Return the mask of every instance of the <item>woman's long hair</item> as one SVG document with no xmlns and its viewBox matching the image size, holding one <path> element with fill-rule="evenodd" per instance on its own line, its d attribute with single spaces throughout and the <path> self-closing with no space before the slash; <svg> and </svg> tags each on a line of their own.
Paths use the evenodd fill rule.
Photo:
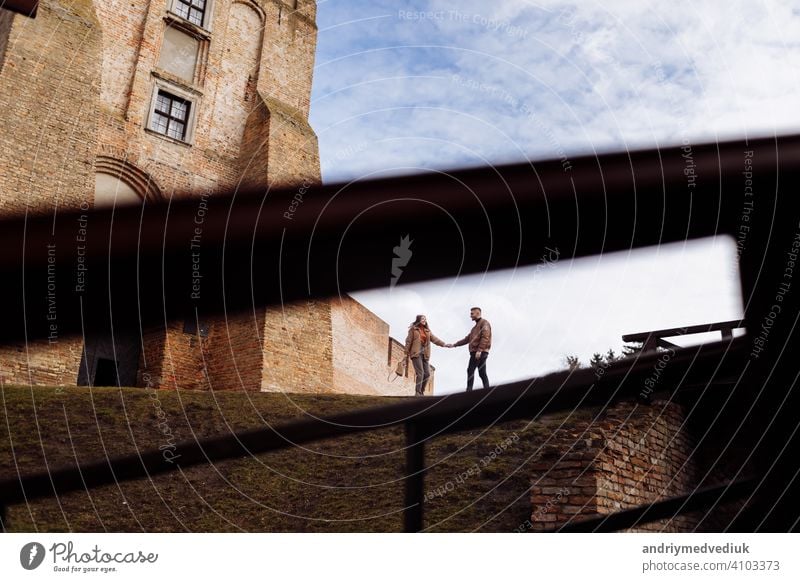
<svg viewBox="0 0 800 582">
<path fill-rule="evenodd" d="M 413 322 L 409 325 L 409 329 L 417 326 L 421 323 L 421 319 L 426 316 L 423 314 L 421 315 L 417 315 L 415 321 Z M 430 329 L 427 323 L 426 322 L 425 326 L 426 329 Z"/>
</svg>

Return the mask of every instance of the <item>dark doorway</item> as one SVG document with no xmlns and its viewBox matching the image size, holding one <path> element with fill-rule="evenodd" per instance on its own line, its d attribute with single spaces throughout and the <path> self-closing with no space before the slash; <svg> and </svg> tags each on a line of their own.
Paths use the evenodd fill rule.
<svg viewBox="0 0 800 582">
<path fill-rule="evenodd" d="M 137 377 L 141 347 L 141 337 L 137 334 L 127 334 L 117 331 L 113 336 L 109 334 L 99 334 L 85 337 L 84 348 L 77 382 L 79 386 L 112 386 L 135 387 L 137 383 Z"/>
<path fill-rule="evenodd" d="M 117 362 L 106 358 L 98 358 L 96 364 L 96 369 L 93 384 L 95 386 L 119 386 L 118 369 Z"/>
</svg>

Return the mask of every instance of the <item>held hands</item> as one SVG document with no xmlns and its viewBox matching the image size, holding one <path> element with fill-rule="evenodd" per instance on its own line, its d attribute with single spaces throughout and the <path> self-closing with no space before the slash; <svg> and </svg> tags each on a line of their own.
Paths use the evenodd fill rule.
<svg viewBox="0 0 800 582">
<path fill-rule="evenodd" d="M 452 345 L 454 344 L 448 343 L 443 347 L 448 348 L 453 348 L 456 346 Z"/>
</svg>

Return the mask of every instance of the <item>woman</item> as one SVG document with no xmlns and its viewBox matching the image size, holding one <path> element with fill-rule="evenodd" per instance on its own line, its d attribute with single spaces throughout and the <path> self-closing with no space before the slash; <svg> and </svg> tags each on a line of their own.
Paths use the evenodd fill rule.
<svg viewBox="0 0 800 582">
<path fill-rule="evenodd" d="M 416 381 L 415 396 L 423 396 L 430 376 L 429 362 L 431 349 L 431 343 L 441 347 L 447 346 L 444 342 L 431 333 L 425 315 L 418 315 L 413 323 L 409 326 L 409 330 L 405 344 L 405 350 L 407 355 L 412 361 L 415 373 Z"/>
</svg>

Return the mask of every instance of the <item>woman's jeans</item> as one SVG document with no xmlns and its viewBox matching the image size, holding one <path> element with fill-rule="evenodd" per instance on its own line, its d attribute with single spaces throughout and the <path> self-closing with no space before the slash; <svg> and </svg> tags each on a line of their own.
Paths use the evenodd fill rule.
<svg viewBox="0 0 800 582">
<path fill-rule="evenodd" d="M 430 371 L 428 359 L 426 359 L 424 355 L 420 355 L 411 359 L 412 361 L 416 379 L 416 396 L 424 396 L 425 388 L 430 377 Z"/>
</svg>

